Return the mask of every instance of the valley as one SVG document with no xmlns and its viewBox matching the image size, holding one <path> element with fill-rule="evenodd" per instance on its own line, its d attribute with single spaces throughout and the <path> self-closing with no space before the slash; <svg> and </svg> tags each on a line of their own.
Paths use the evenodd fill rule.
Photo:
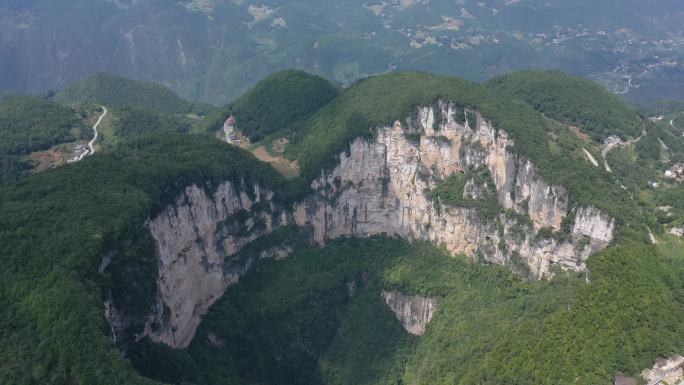
<svg viewBox="0 0 684 385">
<path fill-rule="evenodd" d="M 4 146 L 20 145 L 29 132 L 51 133 L 54 126 L 38 118 L 44 108 L 63 136 L 80 126 L 80 140 L 91 145 L 80 162 L 18 177 L 0 187 L 0 307 L 0 383 L 179 384 L 504 384 L 611 384 L 618 378 L 636 379 L 659 358 L 676 358 L 684 349 L 684 262 L 681 237 L 672 232 L 684 224 L 682 180 L 665 176 L 684 155 L 684 137 L 674 128 L 683 109 L 665 105 L 658 111 L 640 112 L 591 81 L 557 72 L 520 71 L 480 84 L 446 76 L 415 72 L 387 73 L 343 87 L 311 74 L 289 70 L 272 74 L 235 101 L 219 108 L 185 101 L 161 86 L 103 75 L 85 79 L 48 99 L 6 99 L 4 103 L 29 103 L 25 113 L 9 115 L 14 123 Z M 210 15 L 214 2 L 195 2 L 189 9 Z M 598 163 L 606 138 L 622 138 Z M 226 124 L 243 144 L 227 143 Z M 75 140 L 59 136 L 46 148 Z"/>
<path fill-rule="evenodd" d="M 684 37 L 681 25 L 684 8 L 679 0 L 638 1 L 576 0 L 570 2 L 527 0 L 509 2 L 505 0 L 458 0 L 357 2 L 251 1 L 213 0 L 169 2 L 96 0 L 92 1 L 7 0 L 0 8 L 0 32 L 5 38 L 0 45 L 1 66 L 6 70 L 0 78 L 0 92 L 12 91 L 40 93 L 61 89 L 79 79 L 104 71 L 142 80 L 157 82 L 173 89 L 186 99 L 221 104 L 236 100 L 264 77 L 280 69 L 294 68 L 314 73 L 347 86 L 364 77 L 395 71 L 419 70 L 481 81 L 518 69 L 557 69 L 593 79 L 628 99 L 643 104 L 659 98 L 682 99 L 684 57 L 681 53 Z M 89 20 L 75 25 L 64 20 Z"/>
</svg>

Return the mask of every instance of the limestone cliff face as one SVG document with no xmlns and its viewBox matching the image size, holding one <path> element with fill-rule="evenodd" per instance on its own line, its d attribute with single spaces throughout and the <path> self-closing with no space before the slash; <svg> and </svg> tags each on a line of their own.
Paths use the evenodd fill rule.
<svg viewBox="0 0 684 385">
<path fill-rule="evenodd" d="M 614 224 L 614 220 L 605 214 L 593 207 L 581 207 L 577 210 L 573 232 L 575 234 L 580 234 L 589 237 L 591 240 L 600 243 L 607 243 L 611 241 L 613 237 Z"/>
<path fill-rule="evenodd" d="M 186 347 L 190 342 L 201 319 L 208 309 L 223 293 L 228 286 L 235 283 L 254 261 L 250 260 L 241 261 L 233 258 L 244 245 L 268 233 L 287 222 L 286 214 L 281 210 L 277 210 L 272 202 L 273 194 L 257 185 L 249 186 L 227 183 L 221 184 L 210 196 L 205 190 L 193 185 L 189 187 L 177 198 L 176 202 L 148 221 L 147 225 L 155 242 L 159 263 L 158 298 L 155 312 L 150 318 L 145 331 L 154 341 L 161 342 L 173 347 Z M 281 257 L 286 250 L 264 251 L 263 257 Z M 273 214 L 278 211 L 282 214 Z"/>
<path fill-rule="evenodd" d="M 432 319 L 436 311 L 439 304 L 439 299 L 434 297 L 408 296 L 396 291 L 383 291 L 382 296 L 388 306 L 399 320 L 406 331 L 414 335 L 421 336 L 425 334 L 428 325 Z"/>
<path fill-rule="evenodd" d="M 341 236 L 368 236 L 383 233 L 398 235 L 407 239 L 423 239 L 446 245 L 452 253 L 464 253 L 471 257 L 501 264 L 509 264 L 526 269 L 535 277 L 552 276 L 554 265 L 564 270 L 583 271 L 589 255 L 607 245 L 612 239 L 614 220 L 593 207 L 569 208 L 567 191 L 562 187 L 550 185 L 542 180 L 532 162 L 509 151 L 514 144 L 504 131 L 498 131 L 477 113 L 470 111 L 458 111 L 451 105 L 441 103 L 435 107 L 420 108 L 416 117 L 402 123 L 398 121 L 391 127 L 379 127 L 373 142 L 360 138 L 353 142 L 348 153 L 341 153 L 339 165 L 331 171 L 325 172 L 312 185 L 316 193 L 294 207 L 294 217 L 297 224 L 312 227 L 317 243 Z M 482 219 L 476 209 L 455 207 L 433 202 L 426 193 L 447 175 L 485 166 L 491 174 L 500 206 L 529 219 L 530 226 L 501 214 L 498 218 Z M 561 230 L 562 221 L 572 213 L 576 216 L 570 235 L 561 239 L 537 237 L 541 229 Z M 457 122 L 457 114 L 469 116 L 477 121 Z"/>
<path fill-rule="evenodd" d="M 350 146 L 349 151 L 339 154 L 339 165 L 324 172 L 312 183 L 313 193 L 291 207 L 275 207 L 272 193 L 256 185 L 224 183 L 210 193 L 196 186 L 190 186 L 169 206 L 147 224 L 155 243 L 159 262 L 158 299 L 144 334 L 173 347 L 184 347 L 189 344 L 202 317 L 229 285 L 236 283 L 255 261 L 235 258 L 243 246 L 281 226 L 294 223 L 310 230 L 314 241 L 320 244 L 341 236 L 370 236 L 384 233 L 412 240 L 426 240 L 445 245 L 453 253 L 463 253 L 476 260 L 507 265 L 515 272 L 532 277 L 552 276 L 557 270 L 585 271 L 588 256 L 609 244 L 612 240 L 615 221 L 594 207 L 570 207 L 567 191 L 563 187 L 546 184 L 530 161 L 512 152 L 513 140 L 474 111 L 460 110 L 449 104 L 439 103 L 434 106 L 418 109 L 414 117 L 387 127 L 378 127 L 374 140 L 356 139 Z M 475 169 L 486 169 L 494 187 L 494 199 L 503 210 L 491 217 L 483 216 L 479 209 L 446 205 L 430 200 L 427 192 L 449 175 Z M 477 200 L 484 192 L 476 180 L 468 180 L 463 194 Z M 262 252 L 258 258 L 283 258 L 290 250 L 286 246 Z M 547 235 L 563 230 L 563 237 Z"/>
</svg>

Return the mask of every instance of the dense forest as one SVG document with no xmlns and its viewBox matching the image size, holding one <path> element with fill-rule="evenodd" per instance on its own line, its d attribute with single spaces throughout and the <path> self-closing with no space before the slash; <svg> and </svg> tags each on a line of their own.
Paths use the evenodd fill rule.
<svg viewBox="0 0 684 385">
<path fill-rule="evenodd" d="M 660 100 L 650 105 L 644 106 L 641 107 L 650 115 L 655 116 L 661 116 L 675 114 L 684 112 L 684 100 Z"/>
<path fill-rule="evenodd" d="M 487 87 L 509 93 L 527 102 L 539 112 L 564 124 L 577 127 L 597 142 L 601 142 L 610 135 L 616 135 L 626 139 L 639 136 L 643 126 L 637 117 L 635 111 L 603 87 L 589 80 L 555 71 L 517 71 L 510 74 L 494 78 L 487 83 Z"/>
<path fill-rule="evenodd" d="M 195 104 L 182 99 L 169 89 L 159 84 L 137 81 L 114 75 L 101 73 L 80 80 L 54 95 L 53 99 L 59 103 L 68 104 L 82 103 L 86 102 L 103 104 L 114 107 L 133 108 L 150 110 L 165 114 L 180 114 L 197 113 L 203 115 L 210 110 L 211 106 L 204 104 Z"/>
<path fill-rule="evenodd" d="M 204 129 L 211 132 L 219 130 L 228 116 L 232 113 L 236 118 L 236 128 L 253 142 L 258 141 L 269 135 L 278 133 L 286 136 L 300 128 L 314 113 L 337 96 L 340 91 L 336 85 L 322 78 L 301 71 L 285 70 L 274 74 L 259 82 L 255 87 L 233 103 L 212 113 L 204 124 Z"/>
<path fill-rule="evenodd" d="M 155 133 L 188 133 L 197 122 L 196 120 L 180 115 L 167 115 L 155 111 L 130 107 L 115 107 L 111 109 L 111 117 L 102 126 L 104 146 L 112 145 L 130 140 L 140 136 Z"/>
<path fill-rule="evenodd" d="M 28 175 L 35 165 L 27 156 L 33 152 L 47 150 L 56 145 L 68 144 L 55 151 L 71 155 L 73 144 L 79 141 L 83 144 L 93 136 L 91 127 L 102 112 L 98 105 L 87 102 L 66 106 L 50 100 L 23 95 L 11 95 L 0 98 L 0 161 L 2 165 L 0 177 L 0 185 L 16 181 Z M 114 105 L 108 107 L 109 114 L 99 127 L 100 136 L 96 146 L 103 149 L 112 147 L 118 143 L 155 132 L 172 133 L 188 133 L 200 118 L 176 114 L 165 114 L 159 111 L 143 108 Z"/>
</svg>

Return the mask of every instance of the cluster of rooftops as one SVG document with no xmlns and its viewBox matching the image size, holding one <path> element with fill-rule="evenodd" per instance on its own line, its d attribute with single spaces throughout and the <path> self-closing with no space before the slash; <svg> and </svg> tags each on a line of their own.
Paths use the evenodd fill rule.
<svg viewBox="0 0 684 385">
<path fill-rule="evenodd" d="M 225 120 L 223 128 L 226 142 L 236 145 L 240 145 L 240 140 L 235 133 L 235 125 L 236 121 L 233 115 L 231 115 Z"/>
</svg>

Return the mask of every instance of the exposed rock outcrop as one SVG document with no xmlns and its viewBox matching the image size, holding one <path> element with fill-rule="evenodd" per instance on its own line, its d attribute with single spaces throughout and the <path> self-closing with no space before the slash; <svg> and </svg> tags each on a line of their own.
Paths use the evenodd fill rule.
<svg viewBox="0 0 684 385">
<path fill-rule="evenodd" d="M 155 312 L 150 319 L 144 333 L 154 340 L 175 347 L 186 347 L 192 339 L 201 319 L 208 309 L 223 293 L 228 286 L 235 283 L 254 261 L 250 259 L 240 260 L 233 258 L 247 243 L 271 232 L 276 228 L 288 222 L 286 212 L 277 209 L 272 201 L 273 193 L 263 189 L 259 185 L 239 186 L 227 182 L 220 185 L 210 197 L 205 190 L 194 185 L 189 187 L 177 198 L 176 202 L 148 221 L 147 225 L 155 242 L 159 261 L 158 299 Z M 263 257 L 282 258 L 288 248 L 276 248 L 263 252 Z"/>
<path fill-rule="evenodd" d="M 532 277 L 552 276 L 557 270 L 585 271 L 587 257 L 612 241 L 615 220 L 593 207 L 570 207 L 567 191 L 562 187 L 546 183 L 529 160 L 512 152 L 513 140 L 477 113 L 440 102 L 431 107 L 420 108 L 414 117 L 387 127 L 379 127 L 373 140 L 359 138 L 350 144 L 349 151 L 339 154 L 339 164 L 331 170 L 324 171 L 312 184 L 314 192 L 290 208 L 275 207 L 272 193 L 254 185 L 223 183 L 210 194 L 196 186 L 190 186 L 170 205 L 147 223 L 155 242 L 159 261 L 158 300 L 145 332 L 151 339 L 176 347 L 186 347 L 192 339 L 203 314 L 254 263 L 253 259 L 241 260 L 235 257 L 246 244 L 282 226 L 293 223 L 311 230 L 313 241 L 320 244 L 341 236 L 397 235 L 410 240 L 422 239 L 445 245 L 453 253 L 463 253 L 476 260 L 507 265 L 515 272 Z M 476 169 L 487 169 L 499 208 L 493 216 L 484 216 L 477 208 L 452 206 L 433 201 L 427 193 L 448 175 Z M 464 194 L 470 199 L 479 199 L 483 192 L 482 186 L 471 180 L 466 183 Z M 262 251 L 260 258 L 284 258 L 291 250 L 285 246 Z"/>
<path fill-rule="evenodd" d="M 594 207 L 580 207 L 577 211 L 573 230 L 573 234 L 580 234 L 590 238 L 593 242 L 598 242 L 600 247 L 601 246 L 612 241 L 614 228 L 614 220 Z"/>
<path fill-rule="evenodd" d="M 397 121 L 392 127 L 379 127 L 374 141 L 358 138 L 350 146 L 349 153 L 341 153 L 339 165 L 331 171 L 324 172 L 312 185 L 317 193 L 295 206 L 296 224 L 313 227 L 315 241 L 321 242 L 341 236 L 368 236 L 383 233 L 398 235 L 408 239 L 423 239 L 446 245 L 450 251 L 501 264 L 514 264 L 527 268 L 532 276 L 540 277 L 554 275 L 554 265 L 564 270 L 584 271 L 590 254 L 606 246 L 612 239 L 614 220 L 593 207 L 570 208 L 568 202 L 568 195 L 564 187 L 546 184 L 530 161 L 510 151 L 514 143 L 504 131 L 499 131 L 479 115 L 471 111 L 457 111 L 454 106 L 441 103 L 437 107 L 420 108 L 417 117 L 402 123 Z M 473 208 L 455 207 L 433 202 L 426 193 L 447 175 L 485 166 L 491 174 L 500 206 L 529 219 L 530 227 L 501 213 L 497 218 L 484 218 Z M 566 237 L 539 237 L 541 228 L 560 232 L 563 222 L 574 209 L 576 213 L 574 226 Z M 457 114 L 476 117 L 477 122 L 457 122 Z M 412 140 L 406 133 L 420 133 L 419 140 Z"/>
<path fill-rule="evenodd" d="M 383 291 L 382 296 L 388 306 L 399 320 L 406 331 L 414 335 L 421 336 L 425 334 L 428 325 L 432 319 L 436 311 L 439 304 L 439 299 L 435 297 L 408 296 L 396 291 Z"/>
</svg>

